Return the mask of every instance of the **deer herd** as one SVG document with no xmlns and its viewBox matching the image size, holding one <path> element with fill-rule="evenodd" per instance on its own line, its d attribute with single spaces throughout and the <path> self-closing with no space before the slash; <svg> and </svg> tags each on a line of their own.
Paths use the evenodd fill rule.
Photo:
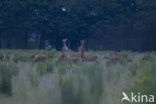
<svg viewBox="0 0 156 104">
<path fill-rule="evenodd" d="M 81 42 L 81 44 L 78 50 L 79 50 L 78 53 L 74 54 L 73 54 L 70 56 L 68 56 L 68 52 L 69 50 L 66 44 L 66 43 L 68 39 L 63 39 L 62 42 L 63 42 L 63 46 L 62 49 L 61 54 L 58 59 L 58 61 L 66 61 L 64 62 L 72 61 L 73 63 L 77 63 L 78 61 L 87 62 L 97 62 L 98 56 L 94 55 L 90 55 L 85 53 L 85 41 L 83 40 L 79 41 Z M 103 60 L 107 60 L 112 63 L 116 63 L 120 61 L 119 60 L 122 58 L 124 58 L 129 62 L 133 62 L 131 61 L 133 60 L 128 58 L 128 54 L 119 54 L 115 52 L 114 51 L 114 55 L 112 56 L 105 56 L 104 55 Z M 54 56 L 47 54 L 49 55 L 35 56 L 35 54 L 31 54 L 26 57 L 28 57 L 34 60 L 34 62 L 43 62 L 49 59 L 52 59 L 53 57 Z M 147 60 L 151 58 L 151 55 L 149 54 L 145 54 L 142 59 L 143 60 Z M 5 56 L 1 54 L 0 55 L 0 61 L 4 60 L 5 58 Z M 24 56 L 19 56 L 18 58 L 20 61 L 23 57 Z"/>
<path fill-rule="evenodd" d="M 79 48 L 79 52 L 76 54 L 74 54 L 70 56 L 68 56 L 68 48 L 66 44 L 67 39 L 63 39 L 63 43 L 62 52 L 61 56 L 59 57 L 59 61 L 74 61 L 72 62 L 77 63 L 79 61 L 86 61 L 91 62 L 96 61 L 98 57 L 95 55 L 86 55 L 85 52 L 85 44 L 84 46 L 85 41 L 83 40 L 81 40 L 81 46 Z"/>
</svg>

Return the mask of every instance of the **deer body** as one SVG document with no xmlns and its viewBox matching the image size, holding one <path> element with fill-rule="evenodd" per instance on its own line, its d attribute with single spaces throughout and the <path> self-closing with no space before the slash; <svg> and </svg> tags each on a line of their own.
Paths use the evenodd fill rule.
<svg viewBox="0 0 156 104">
<path fill-rule="evenodd" d="M 87 61 L 92 62 L 96 61 L 98 57 L 95 55 L 86 55 L 84 59 L 84 61 Z"/>
<path fill-rule="evenodd" d="M 0 54 L 0 60 L 3 60 L 4 58 L 4 56 Z"/>
<path fill-rule="evenodd" d="M 62 52 L 61 56 L 63 57 L 67 57 L 68 52 L 67 54 L 68 51 L 68 48 L 66 44 L 67 39 L 63 39 L 63 45 Z"/>
<path fill-rule="evenodd" d="M 59 57 L 59 61 L 69 61 L 70 59 L 67 54 L 68 54 L 68 48 L 66 44 L 67 39 L 63 39 L 62 42 L 63 40 L 63 44 L 61 56 Z"/>
<path fill-rule="evenodd" d="M 120 56 L 118 55 L 114 56 L 112 56 L 109 58 L 110 62 L 115 63 L 116 63 L 120 60 Z"/>
<path fill-rule="evenodd" d="M 79 49 L 79 53 L 82 60 L 83 61 L 93 62 L 97 60 L 98 57 L 95 55 L 85 55 L 85 51 L 84 42 L 86 41 L 82 40 L 81 43 L 81 47 Z"/>
<path fill-rule="evenodd" d="M 43 62 L 47 59 L 46 56 L 40 56 L 36 58 L 35 61 L 36 62 Z"/>
<path fill-rule="evenodd" d="M 79 49 L 79 52 L 80 56 L 82 59 L 85 58 L 85 49 L 84 42 L 86 41 L 82 40 L 81 41 L 81 45 Z"/>
</svg>

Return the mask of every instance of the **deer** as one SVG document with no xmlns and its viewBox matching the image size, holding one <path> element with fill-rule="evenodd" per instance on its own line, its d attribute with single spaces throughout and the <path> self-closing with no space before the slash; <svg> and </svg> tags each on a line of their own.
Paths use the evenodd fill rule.
<svg viewBox="0 0 156 104">
<path fill-rule="evenodd" d="M 104 56 L 103 59 L 107 59 L 108 60 L 112 63 L 117 63 L 121 58 L 125 58 L 127 62 L 133 62 L 133 60 L 129 58 L 128 59 L 128 54 L 124 53 L 125 54 L 118 54 L 115 52 L 114 51 L 114 56 Z"/>
<path fill-rule="evenodd" d="M 85 55 L 85 44 L 84 46 L 85 40 L 81 40 L 81 47 L 79 49 L 79 53 L 82 60 L 83 61 L 93 62 L 97 60 L 98 57 L 95 55 Z"/>
<path fill-rule="evenodd" d="M 79 54 L 82 59 L 85 58 L 85 47 L 84 43 L 85 45 L 85 40 L 81 40 L 80 43 L 81 41 L 81 45 L 79 49 Z"/>
<path fill-rule="evenodd" d="M 62 61 L 66 59 L 67 59 L 68 48 L 66 44 L 66 41 L 69 39 L 63 39 L 62 41 L 63 43 L 62 52 L 60 57 L 59 58 L 60 61 Z"/>
<path fill-rule="evenodd" d="M 48 54 L 44 55 L 47 59 L 52 59 L 54 57 L 51 55 Z"/>
<path fill-rule="evenodd" d="M 28 57 L 32 59 L 35 59 L 35 55 L 33 54 L 29 54 L 25 56 Z M 19 58 L 19 60 L 21 60 L 25 57 L 21 55 L 17 58 Z"/>
<path fill-rule="evenodd" d="M 69 39 L 64 39 L 62 40 L 63 44 L 62 51 L 60 58 L 59 56 L 59 61 L 71 61 L 75 63 L 77 63 L 79 60 L 79 58 L 75 56 L 68 57 L 68 48 L 66 44 L 66 41 Z"/>
<path fill-rule="evenodd" d="M 151 54 L 147 53 L 149 54 L 145 54 L 142 59 L 143 60 L 149 60 L 151 58 Z"/>
<path fill-rule="evenodd" d="M 81 44 L 78 50 L 80 51 L 76 54 L 71 55 L 71 57 L 84 57 L 84 50 L 85 52 L 84 44 L 84 40 L 81 40 L 80 42 Z"/>
<path fill-rule="evenodd" d="M 4 55 L 0 54 L 0 60 L 4 60 Z"/>
<path fill-rule="evenodd" d="M 33 59 L 35 59 L 35 54 L 30 54 L 29 56 Z"/>
<path fill-rule="evenodd" d="M 120 55 L 116 55 L 114 56 L 110 56 L 109 58 L 110 62 L 115 63 L 117 63 L 120 59 Z"/>
<path fill-rule="evenodd" d="M 109 59 L 109 56 L 104 56 L 103 59 Z"/>
<path fill-rule="evenodd" d="M 61 56 L 63 57 L 67 57 L 68 49 L 67 44 L 66 46 L 66 41 L 69 39 L 64 39 L 62 40 L 63 42 L 62 52 Z"/>
<path fill-rule="evenodd" d="M 120 59 L 120 55 L 115 52 L 114 51 L 114 56 L 108 56 L 110 57 L 106 56 L 102 58 L 104 59 L 108 59 L 111 63 L 117 63 Z"/>
<path fill-rule="evenodd" d="M 45 56 L 40 56 L 36 57 L 37 58 L 33 61 L 38 62 L 42 62 L 46 61 L 47 57 Z"/>
</svg>

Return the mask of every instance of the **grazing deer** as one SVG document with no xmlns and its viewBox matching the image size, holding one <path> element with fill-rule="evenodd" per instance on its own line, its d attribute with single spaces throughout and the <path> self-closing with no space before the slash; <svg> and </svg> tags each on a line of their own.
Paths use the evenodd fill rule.
<svg viewBox="0 0 156 104">
<path fill-rule="evenodd" d="M 109 59 L 109 57 L 108 56 L 104 56 L 103 59 Z"/>
<path fill-rule="evenodd" d="M 128 58 L 128 54 L 124 53 L 122 54 L 121 55 L 121 56 L 127 59 Z"/>
<path fill-rule="evenodd" d="M 35 60 L 35 62 L 43 62 L 48 58 L 45 56 L 38 56 Z"/>
<path fill-rule="evenodd" d="M 147 60 L 151 58 L 151 55 L 149 54 L 145 54 L 147 55 L 143 55 L 145 56 L 141 59 L 146 60 Z"/>
<path fill-rule="evenodd" d="M 98 56 L 94 55 L 86 55 L 84 59 L 84 61 L 93 62 L 97 60 Z"/>
<path fill-rule="evenodd" d="M 126 60 L 129 62 L 133 62 L 133 60 L 131 59 Z"/>
<path fill-rule="evenodd" d="M 117 63 L 120 59 L 120 55 L 118 55 L 115 51 L 114 55 L 115 53 L 115 56 L 110 56 L 109 58 L 110 62 L 115 63 Z"/>
<path fill-rule="evenodd" d="M 0 60 L 4 60 L 4 55 L 0 54 Z"/>
<path fill-rule="evenodd" d="M 48 55 L 43 55 L 48 59 L 52 59 L 54 57 L 52 55 L 46 54 Z"/>
<path fill-rule="evenodd" d="M 35 59 L 35 54 L 30 54 L 29 56 L 33 59 Z"/>
<path fill-rule="evenodd" d="M 20 54 L 19 58 L 18 56 L 19 60 L 21 60 L 25 57 L 32 58 L 30 59 L 35 59 L 35 55 L 33 54 L 28 54 L 30 55 L 25 55 L 21 56 Z"/>
</svg>

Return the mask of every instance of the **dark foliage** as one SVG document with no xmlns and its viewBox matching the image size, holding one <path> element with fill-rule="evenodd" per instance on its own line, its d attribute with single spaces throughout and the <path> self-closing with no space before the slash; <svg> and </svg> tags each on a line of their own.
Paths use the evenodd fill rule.
<svg viewBox="0 0 156 104">
<path fill-rule="evenodd" d="M 59 49 L 63 46 L 61 41 L 63 38 L 67 38 L 71 41 L 68 42 L 70 48 L 75 50 L 79 46 L 81 38 L 87 40 L 87 49 L 116 50 L 136 50 L 140 51 L 151 50 L 156 50 L 156 31 L 155 33 L 156 25 L 156 0 L 70 0 L 66 1 L 62 0 L 1 0 L 0 3 L 0 47 L 3 48 L 20 49 L 25 49 L 36 48 L 43 49 L 45 46 L 45 40 L 49 40 L 53 48 Z M 35 41 L 33 44 L 33 39 Z"/>
</svg>

